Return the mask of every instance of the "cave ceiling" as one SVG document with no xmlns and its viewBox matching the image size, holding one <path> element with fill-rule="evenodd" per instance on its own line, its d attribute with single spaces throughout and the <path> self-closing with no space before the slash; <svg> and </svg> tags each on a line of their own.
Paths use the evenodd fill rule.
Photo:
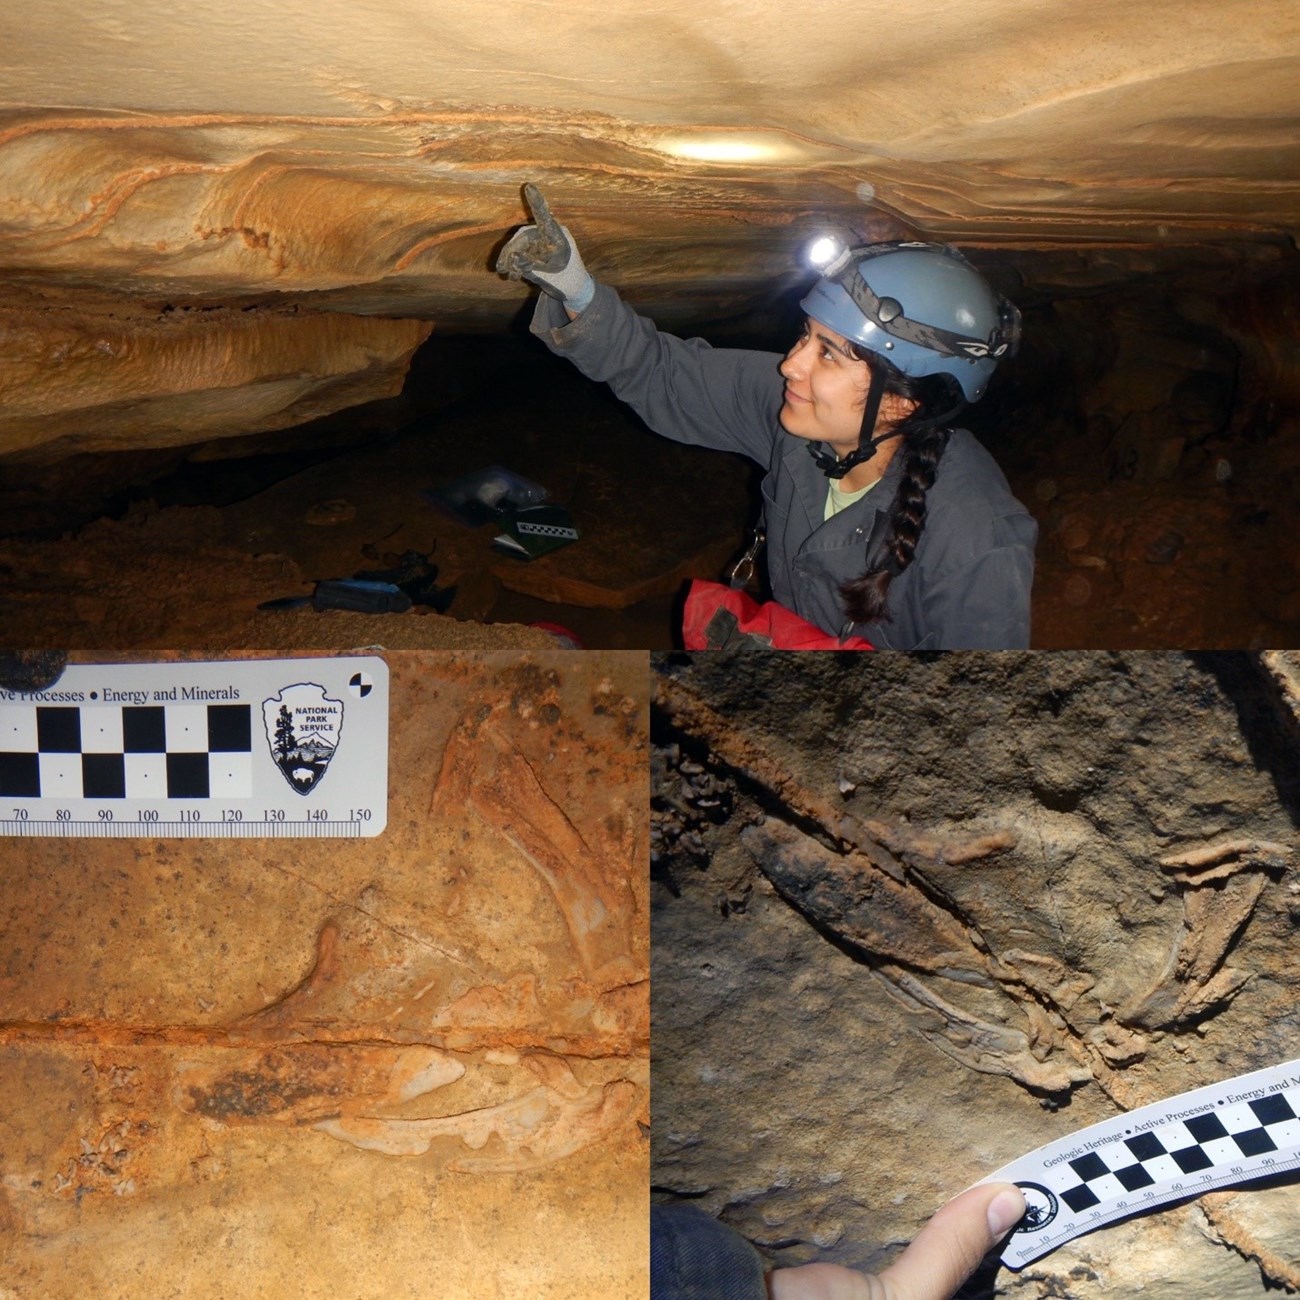
<svg viewBox="0 0 1300 1300">
<path fill-rule="evenodd" d="M 1300 212 L 1300 11 L 1292 0 L 1177 0 L 1079 5 L 1059 0 L 904 0 L 873 7 L 757 0 L 541 3 L 531 0 L 391 0 L 388 4 L 268 0 L 196 9 L 147 0 L 47 0 L 0 16 L 0 326 L 10 342 L 0 358 L 0 452 L 26 458 L 273 429 L 398 389 L 411 354 L 432 329 L 500 331 L 514 322 L 528 294 L 489 269 L 505 232 L 524 219 L 519 186 L 534 179 L 578 236 L 587 264 L 666 322 L 743 316 L 797 281 L 796 252 L 812 230 L 831 223 L 873 238 L 919 233 L 983 250 L 1245 248 L 1264 258 L 1289 250 Z"/>
</svg>

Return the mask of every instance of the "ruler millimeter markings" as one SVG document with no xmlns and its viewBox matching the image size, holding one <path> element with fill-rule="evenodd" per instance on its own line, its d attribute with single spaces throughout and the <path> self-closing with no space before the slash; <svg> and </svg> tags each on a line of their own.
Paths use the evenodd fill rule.
<svg viewBox="0 0 1300 1300">
<path fill-rule="evenodd" d="M 387 817 L 388 670 L 377 656 L 331 658 L 242 660 L 193 663 L 80 664 L 68 666 L 58 681 L 37 692 L 0 688 L 0 835 L 42 837 L 340 838 L 378 835 Z"/>
<path fill-rule="evenodd" d="M 1016 1270 L 1092 1229 L 1226 1187 L 1300 1168 L 1300 1060 L 1294 1060 L 1171 1097 L 1075 1132 L 1017 1159 L 981 1181 L 1017 1183 L 1025 1196 L 1028 1213 L 1003 1244 L 1001 1259 Z"/>
</svg>

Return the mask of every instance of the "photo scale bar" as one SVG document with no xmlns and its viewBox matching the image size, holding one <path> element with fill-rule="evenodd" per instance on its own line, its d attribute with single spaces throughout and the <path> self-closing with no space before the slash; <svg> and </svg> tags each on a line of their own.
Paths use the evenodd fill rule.
<svg viewBox="0 0 1300 1300">
<path fill-rule="evenodd" d="M 1259 1179 L 1274 1177 L 1300 1168 L 1300 1150 L 1275 1160 L 1270 1166 L 1257 1168 L 1253 1173 L 1236 1173 L 1226 1170 L 1202 1176 L 1185 1190 L 1173 1191 L 1165 1190 L 1131 1200 L 1126 1206 L 1112 1205 L 1105 1212 L 1094 1210 L 1055 1233 L 1049 1232 L 1040 1235 L 1031 1253 L 1025 1252 L 1018 1261 L 1003 1259 L 1015 1270 L 1051 1252 L 1075 1238 L 1096 1229 L 1175 1205 L 1211 1192 Z"/>
<path fill-rule="evenodd" d="M 1061 1138 L 1008 1164 L 982 1181 L 1015 1182 L 1024 1192 L 1029 1212 L 1004 1243 L 1001 1258 L 1009 1267 L 1018 1270 L 1074 1238 L 1102 1226 L 1200 1196 L 1206 1192 L 1284 1173 L 1300 1167 L 1300 1059 L 1184 1093 L 1124 1114 Z"/>
<path fill-rule="evenodd" d="M 154 821 L 105 821 L 101 822 L 10 820 L 0 819 L 0 834 L 20 838 L 202 838 L 229 839 L 276 838 L 359 838 L 373 833 L 365 821 L 358 820 L 318 821 L 242 821 L 220 822 L 158 820 Z"/>
<path fill-rule="evenodd" d="M 388 737 L 388 670 L 384 660 L 369 655 L 320 658 L 70 665 L 52 687 L 34 691 L 0 689 L 0 835 L 28 837 L 325 838 L 373 837 L 383 832 L 387 819 Z"/>
</svg>

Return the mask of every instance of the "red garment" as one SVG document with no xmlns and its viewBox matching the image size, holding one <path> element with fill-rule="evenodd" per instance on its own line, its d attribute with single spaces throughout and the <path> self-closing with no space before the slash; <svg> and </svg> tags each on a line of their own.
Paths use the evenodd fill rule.
<svg viewBox="0 0 1300 1300">
<path fill-rule="evenodd" d="M 683 639 L 686 650 L 720 649 L 737 644 L 759 645 L 778 650 L 873 650 L 872 644 L 857 635 L 842 639 L 826 633 L 776 602 L 758 603 L 742 590 L 735 590 L 716 582 L 693 580 L 690 584 L 683 615 Z"/>
</svg>

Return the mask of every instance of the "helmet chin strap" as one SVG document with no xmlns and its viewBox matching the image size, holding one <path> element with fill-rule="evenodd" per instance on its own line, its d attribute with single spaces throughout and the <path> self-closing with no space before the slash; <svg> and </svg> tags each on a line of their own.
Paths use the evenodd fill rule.
<svg viewBox="0 0 1300 1300">
<path fill-rule="evenodd" d="M 873 438 L 874 431 L 884 393 L 884 378 L 877 370 L 873 369 L 860 431 L 858 447 L 846 456 L 838 457 L 824 447 L 821 442 L 811 442 L 806 445 L 818 467 L 829 478 L 839 480 L 857 465 L 869 460 L 874 456 L 878 445 L 902 435 L 899 430 L 894 430 Z"/>
</svg>

